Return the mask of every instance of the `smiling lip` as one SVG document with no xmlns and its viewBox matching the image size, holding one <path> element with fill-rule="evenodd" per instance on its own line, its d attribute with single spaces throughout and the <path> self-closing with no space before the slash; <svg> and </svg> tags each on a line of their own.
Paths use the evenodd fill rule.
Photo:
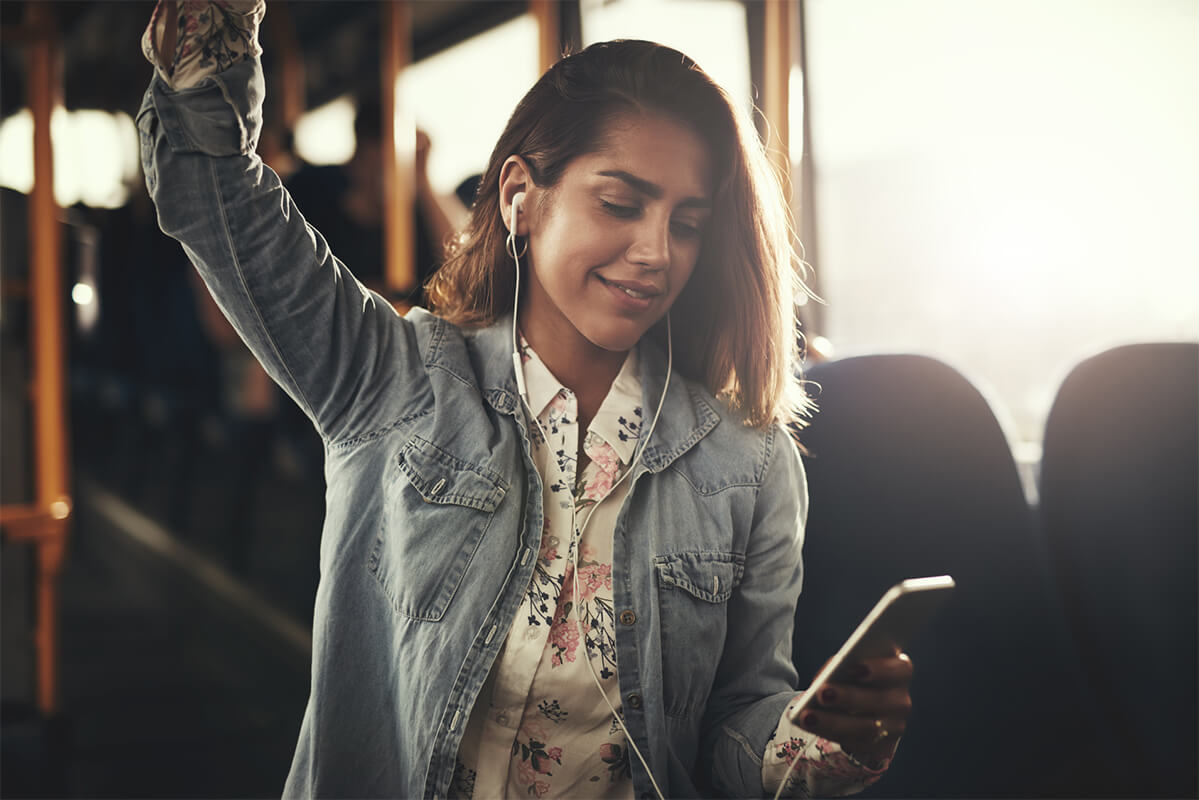
<svg viewBox="0 0 1199 800">
<path fill-rule="evenodd" d="M 654 284 L 635 280 L 613 280 L 597 275 L 600 281 L 611 290 L 618 300 L 631 301 L 638 309 L 650 305 L 655 297 L 663 294 L 663 290 Z"/>
</svg>

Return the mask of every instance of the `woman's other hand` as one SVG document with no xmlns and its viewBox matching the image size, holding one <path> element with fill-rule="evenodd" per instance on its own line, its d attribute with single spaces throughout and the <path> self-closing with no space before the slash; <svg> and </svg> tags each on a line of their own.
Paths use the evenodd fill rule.
<svg viewBox="0 0 1199 800">
<path fill-rule="evenodd" d="M 906 654 L 899 652 L 896 656 L 864 659 L 839 670 L 832 681 L 815 688 L 816 696 L 802 713 L 798 722 L 804 729 L 841 745 L 842 749 L 863 763 L 876 763 L 893 755 L 897 740 L 905 732 L 912 705 L 909 688 L 913 673 L 913 664 Z"/>
</svg>

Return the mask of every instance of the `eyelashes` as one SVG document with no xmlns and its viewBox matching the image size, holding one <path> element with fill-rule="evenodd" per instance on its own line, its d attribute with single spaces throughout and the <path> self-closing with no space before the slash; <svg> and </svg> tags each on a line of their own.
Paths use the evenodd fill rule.
<svg viewBox="0 0 1199 800">
<path fill-rule="evenodd" d="M 642 210 L 640 206 L 615 203 L 606 200 L 600 199 L 601 208 L 608 214 L 619 219 L 634 219 L 640 216 Z M 671 231 L 676 237 L 690 239 L 699 238 L 702 234 L 701 226 L 675 218 L 671 223 Z"/>
<path fill-rule="evenodd" d="M 601 199 L 601 205 L 604 210 L 611 215 L 620 218 L 635 218 L 641 211 L 640 207 L 617 204 Z"/>
</svg>

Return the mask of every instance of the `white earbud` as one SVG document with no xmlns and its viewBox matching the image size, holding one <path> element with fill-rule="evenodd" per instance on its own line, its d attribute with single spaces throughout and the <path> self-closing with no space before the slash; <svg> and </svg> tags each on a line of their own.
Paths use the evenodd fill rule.
<svg viewBox="0 0 1199 800">
<path fill-rule="evenodd" d="M 525 192 L 519 192 L 512 197 L 511 212 L 510 233 L 513 237 L 517 235 L 517 226 L 518 216 L 525 199 Z"/>
</svg>

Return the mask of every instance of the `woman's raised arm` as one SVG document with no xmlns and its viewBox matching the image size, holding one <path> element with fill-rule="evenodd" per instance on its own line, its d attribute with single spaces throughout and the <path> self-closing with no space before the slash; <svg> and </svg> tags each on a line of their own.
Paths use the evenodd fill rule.
<svg viewBox="0 0 1199 800">
<path fill-rule="evenodd" d="M 393 415 L 421 368 L 413 329 L 384 300 L 364 289 L 330 251 L 323 237 L 304 221 L 278 177 L 254 154 L 261 126 L 264 83 L 258 56 L 257 27 L 265 11 L 263 2 L 176 3 L 159 0 L 143 47 L 157 66 L 137 119 L 146 183 L 163 231 L 180 242 L 224 313 L 270 374 L 313 420 L 325 441 L 333 442 L 372 430 Z"/>
</svg>

